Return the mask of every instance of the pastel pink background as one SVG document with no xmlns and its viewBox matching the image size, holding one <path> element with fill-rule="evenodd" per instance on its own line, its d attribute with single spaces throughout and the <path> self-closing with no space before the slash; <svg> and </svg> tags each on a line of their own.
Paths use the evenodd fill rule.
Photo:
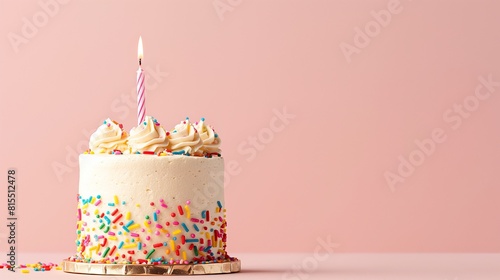
<svg viewBox="0 0 500 280">
<path fill-rule="evenodd" d="M 145 50 L 144 66 L 164 74 L 148 75 L 147 112 L 169 128 L 187 116 L 196 119 L 203 117 L 217 129 L 223 140 L 223 154 L 227 163 L 236 161 L 240 168 L 229 179 L 226 190 L 230 238 L 229 252 L 313 251 L 319 239 L 329 238 L 339 244 L 338 252 L 500 252 L 500 124 L 500 86 L 478 105 L 455 131 L 442 115 L 474 93 L 480 75 L 500 82 L 499 1 L 400 1 L 400 13 L 393 14 L 390 22 L 348 61 L 339 47 L 342 42 L 353 45 L 356 27 L 363 28 L 374 19 L 370 12 L 386 9 L 390 1 L 298 1 L 288 0 L 220 1 L 232 9 L 219 16 L 212 0 L 157 1 L 67 1 L 16 51 L 8 38 L 14 33 L 22 37 L 23 17 L 33 23 L 33 16 L 44 12 L 38 1 L 0 0 L 0 83 L 1 103 L 0 172 L 4 175 L 9 167 L 18 168 L 19 251 L 73 251 L 78 168 L 74 163 L 75 154 L 85 150 L 89 134 L 108 116 L 132 129 L 136 119 L 133 92 L 137 67 L 137 39 L 142 34 Z M 441 128 L 447 137 L 419 167 L 392 191 L 383 176 L 386 171 L 397 173 L 400 154 L 407 158 L 417 147 L 414 141 L 430 137 L 434 128 Z M 267 133 L 275 111 L 284 109 L 296 116 L 280 131 L 276 131 L 254 158 L 238 150 L 239 145 L 250 150 L 250 138 Z M 4 224 L 6 212 L 6 176 L 1 174 L 0 219 Z M 0 251 L 6 251 L 5 226 L 0 226 Z M 57 177 L 53 164 L 65 166 L 67 172 Z"/>
</svg>

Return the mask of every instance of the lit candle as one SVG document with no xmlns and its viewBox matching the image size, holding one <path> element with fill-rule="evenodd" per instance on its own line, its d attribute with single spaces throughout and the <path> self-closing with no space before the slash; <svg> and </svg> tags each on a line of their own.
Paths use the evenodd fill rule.
<svg viewBox="0 0 500 280">
<path fill-rule="evenodd" d="M 138 116 L 138 126 L 142 123 L 145 118 L 146 109 L 145 106 L 145 77 L 144 72 L 141 66 L 143 57 L 143 52 L 142 37 L 139 38 L 138 49 L 138 54 L 139 68 L 137 72 L 137 94 Z"/>
</svg>

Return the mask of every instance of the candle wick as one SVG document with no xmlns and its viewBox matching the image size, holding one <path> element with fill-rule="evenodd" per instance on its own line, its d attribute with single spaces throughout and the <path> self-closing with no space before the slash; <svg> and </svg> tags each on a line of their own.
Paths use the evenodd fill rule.
<svg viewBox="0 0 500 280">
<path fill-rule="evenodd" d="M 142 60 L 143 59 L 139 58 L 139 66 L 143 65 L 142 64 Z"/>
</svg>

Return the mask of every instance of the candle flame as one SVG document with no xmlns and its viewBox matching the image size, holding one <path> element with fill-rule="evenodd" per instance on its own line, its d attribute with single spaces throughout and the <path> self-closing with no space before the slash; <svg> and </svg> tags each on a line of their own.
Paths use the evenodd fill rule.
<svg viewBox="0 0 500 280">
<path fill-rule="evenodd" d="M 140 36 L 138 44 L 138 59 L 141 60 L 143 59 L 143 49 L 142 36 Z"/>
</svg>

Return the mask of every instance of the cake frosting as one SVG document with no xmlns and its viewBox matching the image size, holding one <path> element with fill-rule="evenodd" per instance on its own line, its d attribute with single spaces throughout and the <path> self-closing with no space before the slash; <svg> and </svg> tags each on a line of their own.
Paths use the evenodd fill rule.
<svg viewBox="0 0 500 280">
<path fill-rule="evenodd" d="M 203 146 L 203 142 L 199 134 L 194 126 L 190 122 L 188 117 L 186 120 L 175 126 L 175 127 L 169 134 L 169 140 L 171 144 L 170 149 L 174 154 L 181 154 L 190 155 L 197 154 L 198 150 Z"/>
<path fill-rule="evenodd" d="M 205 124 L 204 119 L 194 124 L 187 119 L 168 131 L 163 128 L 154 117 L 147 116 L 143 123 L 134 128 L 127 135 L 121 124 L 108 119 L 92 134 L 89 144 L 89 149 L 79 157 L 80 173 L 77 218 L 77 255 L 70 259 L 74 261 L 108 263 L 189 263 L 222 261 L 230 259 L 226 251 L 226 221 L 223 184 L 224 162 L 220 154 L 220 139 L 211 127 Z"/>
<path fill-rule="evenodd" d="M 89 146 L 91 150 L 95 153 L 110 153 L 116 150 L 127 150 L 127 133 L 123 129 L 122 125 L 108 118 L 90 137 Z"/>
<path fill-rule="evenodd" d="M 202 139 L 203 143 L 203 144 L 200 149 L 200 151 L 204 154 L 220 154 L 220 147 L 221 141 L 220 139 L 213 128 L 213 127 L 206 125 L 205 120 L 204 118 L 201 118 L 200 122 L 198 122 L 196 127 L 201 139 Z"/>
<path fill-rule="evenodd" d="M 134 128 L 130 131 L 130 135 L 128 139 L 129 148 L 129 152 L 136 153 L 138 152 L 141 153 L 145 151 L 151 151 L 155 153 L 158 153 L 166 149 L 169 143 L 165 129 L 157 122 L 157 120 L 150 116 L 146 116 L 145 120 L 138 126 Z"/>
</svg>

